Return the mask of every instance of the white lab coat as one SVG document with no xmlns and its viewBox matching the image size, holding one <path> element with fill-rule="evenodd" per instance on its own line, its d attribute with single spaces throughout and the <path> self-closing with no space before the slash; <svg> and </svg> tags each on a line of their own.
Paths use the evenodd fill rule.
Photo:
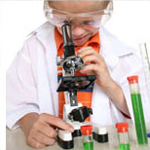
<svg viewBox="0 0 150 150">
<path fill-rule="evenodd" d="M 57 52 L 56 45 L 54 37 L 54 27 L 50 23 L 46 22 L 46 23 L 33 32 L 30 36 L 25 42 L 22 48 L 16 57 L 14 61 L 10 67 L 7 73 L 7 126 L 12 129 L 19 127 L 18 120 L 26 114 L 31 112 L 42 113 L 47 113 L 52 114 L 58 116 L 58 93 L 56 92 L 57 88 L 57 71 L 56 60 Z M 139 75 L 141 82 L 140 86 L 142 87 L 141 90 L 143 100 L 143 104 L 145 116 L 146 121 L 150 121 L 150 115 L 148 114 L 149 102 L 147 98 L 141 62 L 137 54 L 135 49 L 129 47 L 121 42 L 102 27 L 100 30 L 100 35 L 101 45 L 100 54 L 104 57 L 111 76 L 122 88 L 124 92 L 131 115 L 132 119 L 133 117 L 130 94 L 128 83 L 126 77 L 137 74 Z M 91 117 L 91 122 L 98 123 L 103 125 L 110 124 L 114 124 L 117 122 L 127 121 L 127 120 L 111 101 L 111 100 L 96 83 L 93 91 L 92 104 L 93 114 Z"/>
</svg>

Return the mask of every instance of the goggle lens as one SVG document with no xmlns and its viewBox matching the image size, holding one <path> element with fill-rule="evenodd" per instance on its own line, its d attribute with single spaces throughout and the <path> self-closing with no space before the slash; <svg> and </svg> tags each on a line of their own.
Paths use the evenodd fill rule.
<svg viewBox="0 0 150 150">
<path fill-rule="evenodd" d="M 48 21 L 57 27 L 61 27 L 67 22 L 69 22 L 73 27 L 77 26 L 81 26 L 86 29 L 97 28 L 101 27 L 111 16 L 112 10 L 112 6 L 111 8 L 108 12 L 108 10 L 102 10 L 97 12 L 91 13 L 89 13 L 73 14 L 66 12 L 54 9 L 49 6 L 47 1 L 45 1 L 44 5 L 44 9 L 45 15 Z"/>
</svg>

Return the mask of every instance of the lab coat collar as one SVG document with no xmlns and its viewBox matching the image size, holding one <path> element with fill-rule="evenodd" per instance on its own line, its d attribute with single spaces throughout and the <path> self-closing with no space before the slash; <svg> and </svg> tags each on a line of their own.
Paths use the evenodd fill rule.
<svg viewBox="0 0 150 150">
<path fill-rule="evenodd" d="M 28 37 L 33 36 L 31 35 L 36 35 L 37 39 L 40 41 L 44 48 L 45 50 L 47 46 L 47 44 L 50 45 L 47 43 L 51 42 L 52 36 L 54 36 L 54 26 L 50 23 L 48 21 L 46 22 L 42 25 L 29 34 Z"/>
<path fill-rule="evenodd" d="M 117 57 L 122 57 L 126 55 L 128 55 L 133 53 L 135 53 L 133 52 L 137 50 L 127 45 L 121 41 L 120 41 L 107 30 L 106 29 L 105 27 L 101 27 L 100 30 L 101 48 L 101 52 L 104 53 L 110 54 Z"/>
<path fill-rule="evenodd" d="M 103 27 L 101 27 L 100 31 L 101 47 L 100 53 L 103 57 L 105 60 L 106 64 L 110 70 L 114 70 L 118 63 L 119 63 L 119 59 L 128 55 L 132 55 L 135 51 L 137 49 L 134 49 L 128 46 L 122 42 L 120 41 L 114 36 Z"/>
</svg>

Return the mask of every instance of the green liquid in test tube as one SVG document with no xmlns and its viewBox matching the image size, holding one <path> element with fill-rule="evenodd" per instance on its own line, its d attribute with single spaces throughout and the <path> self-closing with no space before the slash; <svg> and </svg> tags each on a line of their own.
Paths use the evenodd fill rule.
<svg viewBox="0 0 150 150">
<path fill-rule="evenodd" d="M 130 144 L 129 143 L 127 144 L 121 144 L 123 143 L 119 144 L 119 150 L 130 150 Z"/>
<path fill-rule="evenodd" d="M 148 143 L 147 135 L 146 131 L 146 127 L 145 122 L 143 110 L 141 97 L 139 89 L 138 80 L 138 76 L 132 76 L 127 78 L 129 82 L 130 86 L 130 90 L 131 94 L 132 103 L 134 118 L 136 131 L 137 139 L 139 145 L 147 145 Z"/>
<path fill-rule="evenodd" d="M 84 142 L 83 145 L 83 150 L 93 150 L 93 141 L 91 142 Z"/>
</svg>

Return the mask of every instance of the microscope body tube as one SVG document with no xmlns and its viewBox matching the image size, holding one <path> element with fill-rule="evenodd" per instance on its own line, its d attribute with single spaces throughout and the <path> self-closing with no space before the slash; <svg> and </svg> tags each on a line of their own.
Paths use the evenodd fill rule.
<svg viewBox="0 0 150 150">
<path fill-rule="evenodd" d="M 148 143 L 147 135 L 146 130 L 146 128 L 144 116 L 142 104 L 140 90 L 139 92 L 138 76 L 131 76 L 127 78 L 129 82 L 131 95 L 132 104 L 134 117 L 136 131 L 137 139 L 139 145 L 147 145 Z"/>
<path fill-rule="evenodd" d="M 69 24 L 66 24 L 62 26 L 62 30 L 63 40 L 64 54 L 64 58 L 68 58 L 67 57 L 75 55 L 74 45 L 73 42 L 71 32 L 71 28 Z"/>
</svg>

